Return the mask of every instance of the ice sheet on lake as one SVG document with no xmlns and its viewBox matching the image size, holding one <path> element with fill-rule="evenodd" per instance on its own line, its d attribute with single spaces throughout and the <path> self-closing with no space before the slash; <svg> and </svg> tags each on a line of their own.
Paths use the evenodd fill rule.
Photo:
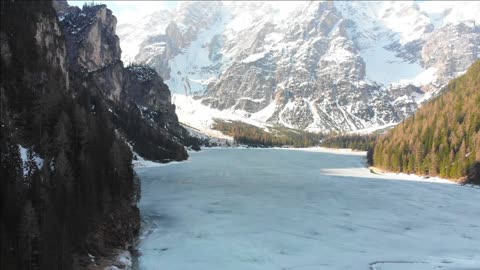
<svg viewBox="0 0 480 270">
<path fill-rule="evenodd" d="M 386 270 L 480 269 L 480 189 L 434 181 L 427 182 L 419 177 L 403 175 L 374 175 L 364 167 L 364 157 L 358 153 L 351 155 L 344 151 L 337 153 L 320 149 L 308 151 L 296 151 L 276 149 L 206 149 L 198 153 L 192 153 L 190 162 L 156 168 L 138 168 L 137 171 L 142 180 L 142 198 L 140 206 L 145 224 L 140 249 L 140 269 L 263 269 L 316 269 L 369 269 Z"/>
</svg>

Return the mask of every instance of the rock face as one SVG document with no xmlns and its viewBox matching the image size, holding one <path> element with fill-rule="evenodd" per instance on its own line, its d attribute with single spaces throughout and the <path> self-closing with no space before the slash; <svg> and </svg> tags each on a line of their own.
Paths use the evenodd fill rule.
<svg viewBox="0 0 480 270">
<path fill-rule="evenodd" d="M 169 60 L 177 55 L 186 47 L 190 45 L 192 41 L 196 40 L 200 31 L 209 27 L 217 20 L 220 15 L 222 3 L 215 1 L 210 2 L 194 2 L 182 4 L 182 9 L 174 15 L 167 11 L 160 11 L 153 14 L 146 21 L 142 22 L 142 27 L 149 29 L 148 34 L 142 31 L 138 31 L 138 25 L 126 25 L 119 30 L 119 35 L 126 36 L 128 42 L 123 43 L 127 49 L 124 59 L 134 58 L 139 50 L 137 62 L 153 65 L 161 77 L 167 80 L 171 77 L 170 72 Z M 173 21 L 173 15 L 177 20 Z"/>
<path fill-rule="evenodd" d="M 100 5 L 81 9 L 77 7 L 72 7 L 61 15 L 60 20 L 67 34 L 67 46 L 70 53 L 70 63 L 77 68 L 89 71 L 94 71 L 102 67 L 110 65 L 120 60 L 121 52 L 118 37 L 114 34 L 116 26 L 117 20 L 112 14 L 111 10 L 107 9 L 105 5 Z"/>
<path fill-rule="evenodd" d="M 188 140 L 188 133 L 179 125 L 174 106 L 171 102 L 171 96 L 170 91 L 156 71 L 147 66 L 130 66 L 125 68 L 121 59 L 121 51 L 118 37 L 115 32 L 117 20 L 110 10 L 105 5 L 85 6 L 81 9 L 77 7 L 68 7 L 57 4 L 57 11 L 65 34 L 71 72 L 75 74 L 74 80 L 81 80 L 90 89 L 96 89 L 109 100 L 115 122 L 126 138 L 132 145 L 135 151 L 146 158 L 162 161 L 186 159 L 187 155 L 183 147 L 182 143 Z M 141 138 L 133 134 L 139 130 L 147 130 L 148 138 Z M 137 130 L 133 131 L 133 121 L 125 121 L 127 113 L 129 118 L 138 118 L 140 122 L 135 124 Z M 158 143 L 158 146 L 146 147 L 146 145 Z"/>
<path fill-rule="evenodd" d="M 0 247 L 0 269 L 99 269 L 104 259 L 117 249 L 127 249 L 133 245 L 140 226 L 140 216 L 137 206 L 140 196 L 140 182 L 132 167 L 135 152 L 146 158 L 163 162 L 187 159 L 186 147 L 196 143 L 179 124 L 168 88 L 152 68 L 144 66 L 123 66 L 118 38 L 115 34 L 116 19 L 105 5 L 85 5 L 82 9 L 71 7 L 65 2 L 38 1 L 34 2 L 11 1 L 2 3 L 2 26 L 0 30 L 1 65 L 0 96 Z"/>
<path fill-rule="evenodd" d="M 480 57 L 480 27 L 476 25 L 474 21 L 467 21 L 455 25 L 451 24 L 446 25 L 430 35 L 426 40 L 421 50 L 421 65 L 437 70 L 437 79 L 432 83 L 432 87 L 427 90 L 434 90 L 446 84 L 447 82 L 461 74 L 476 60 Z"/>
<path fill-rule="evenodd" d="M 135 176 L 131 165 L 132 153 L 126 142 L 115 132 L 113 120 L 106 107 L 108 100 L 91 88 L 86 87 L 89 83 L 88 76 L 80 77 L 70 60 L 75 58 L 70 53 L 62 27 L 51 2 L 45 1 L 29 2 L 13 1 L 2 3 L 1 53 L 0 110 L 1 131 L 0 142 L 0 235 L 0 269 L 84 269 L 93 263 L 89 253 L 99 259 L 115 248 L 125 248 L 133 243 L 140 226 L 140 216 L 136 204 L 139 199 L 139 180 Z"/>
<path fill-rule="evenodd" d="M 267 2 L 222 3 L 218 2 L 196 3 L 185 3 L 172 12 L 158 12 L 139 22 L 119 25 L 121 44 L 130 49 L 124 56 L 123 61 L 144 63 L 153 67 L 166 79 L 166 83 L 174 92 L 201 99 L 203 105 L 220 110 L 225 110 L 250 120 L 315 131 L 326 130 L 353 130 L 400 121 L 417 109 L 420 102 L 437 93 L 450 79 L 459 75 L 479 56 L 480 36 L 476 13 L 480 12 L 480 3 L 470 2 L 463 5 L 441 4 L 437 7 L 430 3 L 404 2 L 313 2 L 271 4 Z M 129 31 L 135 27 L 135 34 Z"/>
</svg>

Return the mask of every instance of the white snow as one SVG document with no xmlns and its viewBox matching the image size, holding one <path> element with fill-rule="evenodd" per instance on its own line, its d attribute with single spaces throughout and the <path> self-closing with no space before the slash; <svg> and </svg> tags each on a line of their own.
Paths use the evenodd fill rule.
<svg viewBox="0 0 480 270">
<path fill-rule="evenodd" d="M 319 1 L 249 1 L 245 2 L 225 1 L 217 9 L 195 11 L 214 14 L 217 20 L 213 23 L 200 18 L 198 25 L 189 20 L 187 9 L 191 3 L 185 3 L 175 11 L 163 11 L 154 16 L 148 16 L 134 23 L 118 25 L 123 53 L 122 60 L 128 62 L 134 60 L 142 42 L 152 36 L 164 34 L 166 26 L 174 21 L 184 33 L 191 27 L 191 32 L 185 36 L 185 44 L 180 53 L 169 58 L 170 78 L 165 81 L 173 93 L 200 96 L 211 86 L 225 78 L 226 71 L 236 69 L 236 65 L 246 64 L 261 60 L 269 60 L 257 70 L 268 71 L 269 78 L 274 78 L 277 84 L 277 91 L 302 88 L 315 81 L 310 62 L 317 53 L 321 56 L 319 64 L 328 61 L 323 69 L 315 71 L 342 77 L 344 72 L 342 67 L 344 62 L 361 57 L 365 63 L 365 77 L 359 83 L 379 84 L 384 86 L 381 90 L 397 84 L 411 84 L 421 87 L 437 82 L 437 68 L 423 68 L 418 60 L 411 62 L 398 54 L 403 51 L 393 45 L 403 46 L 413 41 L 424 40 L 434 31 L 448 23 L 454 23 L 479 21 L 480 2 L 398 1 L 334 1 L 339 20 L 333 23 L 330 32 L 320 36 L 297 37 L 315 18 L 319 11 Z M 192 111 L 201 115 L 191 115 L 180 112 L 182 121 L 199 129 L 209 130 L 213 118 L 248 119 L 256 125 L 266 126 L 265 121 L 273 114 L 274 104 L 250 115 L 241 111 L 220 112 L 203 108 L 198 102 L 188 102 L 195 105 L 193 109 L 179 105 L 183 112 Z M 164 38 L 158 37 L 158 42 L 144 48 L 142 55 L 152 61 L 153 56 L 165 53 Z M 324 130 L 323 112 L 311 106 L 315 123 L 309 124 L 308 131 Z M 367 121 L 353 117 L 355 126 L 360 123 L 366 125 L 384 123 L 376 114 L 373 121 Z M 350 109 L 340 108 L 342 113 L 353 115 Z M 426 100 L 428 96 L 414 97 L 416 101 Z M 192 124 L 195 119 L 201 120 L 200 124 Z M 437 88 L 437 84 L 422 89 Z M 280 121 L 289 122 L 280 115 Z M 206 116 L 207 111 L 215 114 Z M 347 37 L 342 34 L 345 29 Z M 289 128 L 296 124 L 290 123 Z"/>
<path fill-rule="evenodd" d="M 250 55 L 246 58 L 241 61 L 243 63 L 248 63 L 255 62 L 265 57 L 266 53 L 267 52 L 260 52 L 262 53 L 252 54 Z"/>
<path fill-rule="evenodd" d="M 387 44 L 385 41 L 379 40 L 378 43 L 359 52 L 366 65 L 366 75 L 369 80 L 380 83 L 387 86 L 393 82 L 397 82 L 403 80 L 411 81 L 425 70 L 417 63 L 410 63 L 395 56 L 395 53 L 384 48 Z"/>
<path fill-rule="evenodd" d="M 371 81 L 380 83 L 386 86 L 399 81 L 411 81 L 425 70 L 417 63 L 410 63 L 395 55 L 396 53 L 386 48 L 396 40 L 402 45 L 423 38 L 428 35 L 428 26 L 431 21 L 429 17 L 419 9 L 416 3 L 412 1 L 397 1 L 383 2 L 365 1 L 351 2 L 337 1 L 334 6 L 346 17 L 355 21 L 355 29 L 348 29 L 349 35 L 355 42 L 359 49 L 359 53 L 366 64 L 366 77 Z"/>
<path fill-rule="evenodd" d="M 436 27 L 440 27 L 445 25 L 449 23 L 453 24 L 457 24 L 465 21 L 472 20 L 470 21 L 480 22 L 479 12 L 480 10 L 480 3 L 477 1 L 416 1 L 417 5 L 419 6 L 421 10 L 428 14 L 431 18 L 435 18 L 432 21 Z"/>
<path fill-rule="evenodd" d="M 224 18 L 220 18 L 210 28 L 202 30 L 193 42 L 179 54 L 169 61 L 171 71 L 169 80 L 164 81 L 174 93 L 180 93 L 190 94 L 199 93 L 203 93 L 206 89 L 208 83 L 215 81 L 217 77 L 223 70 L 213 66 L 217 63 L 210 58 L 209 43 L 211 42 L 214 36 L 222 32 L 222 30 L 225 26 Z"/>
<path fill-rule="evenodd" d="M 343 40 L 338 38 L 333 40 L 331 45 L 328 51 L 323 55 L 322 59 L 326 61 L 331 61 L 337 63 L 345 62 L 353 59 L 356 56 L 351 52 L 344 49 L 341 42 Z"/>
<path fill-rule="evenodd" d="M 387 124 L 378 126 L 374 126 L 362 129 L 356 130 L 349 132 L 351 134 L 369 134 L 375 132 L 375 131 L 387 128 L 392 127 L 398 124 L 399 123 L 389 123 Z"/>
<path fill-rule="evenodd" d="M 273 113 L 272 105 L 271 104 L 263 110 L 258 112 L 258 114 L 253 114 L 250 119 L 247 112 L 240 110 L 223 110 L 223 111 L 211 108 L 205 105 L 201 104 L 201 100 L 197 100 L 189 96 L 178 94 L 172 94 L 172 103 L 174 103 L 176 107 L 176 113 L 180 122 L 196 129 L 206 135 L 210 137 L 233 141 L 232 137 L 223 134 L 216 130 L 212 129 L 215 119 L 240 121 L 259 127 L 264 128 L 268 126 L 268 125 L 261 121 L 267 117 L 269 113 Z"/>
<path fill-rule="evenodd" d="M 137 158 L 132 160 L 132 164 L 134 168 L 143 168 L 160 167 L 174 164 L 178 164 L 181 162 L 175 161 L 171 161 L 167 163 L 162 163 L 149 160 L 145 159 L 137 153 L 133 151 L 133 155 Z M 181 161 L 184 162 L 189 162 L 187 161 Z"/>
<path fill-rule="evenodd" d="M 121 253 L 120 253 L 117 258 L 117 262 L 121 265 L 126 267 L 130 267 L 132 266 L 132 262 L 131 255 L 129 251 L 125 251 Z"/>
<path fill-rule="evenodd" d="M 121 270 L 119 269 L 127 270 L 131 270 L 133 264 L 132 260 L 132 256 L 130 252 L 126 250 L 122 250 L 116 257 L 114 263 L 114 265 L 105 267 L 104 270 Z"/>
<path fill-rule="evenodd" d="M 255 121 L 257 121 L 261 123 L 265 123 L 274 113 L 276 109 L 277 106 L 275 102 L 272 101 L 268 106 L 261 110 L 253 114 L 252 114 L 250 118 Z"/>
<path fill-rule="evenodd" d="M 117 34 L 120 38 L 120 43 L 122 51 L 122 61 L 127 64 L 136 62 L 135 57 L 139 52 L 142 42 L 149 37 L 152 36 L 164 34 L 167 26 L 172 21 L 172 14 L 168 11 L 164 10 L 156 12 L 149 16 L 146 16 L 133 22 L 122 23 L 117 28 Z M 158 47 L 160 44 L 157 44 Z"/>
<path fill-rule="evenodd" d="M 143 167 L 157 167 L 162 165 L 162 163 L 152 161 L 144 159 L 144 158 L 137 153 L 135 152 L 133 152 L 134 158 L 136 157 L 137 158 L 132 160 L 132 166 L 133 164 L 134 168 Z"/>
<path fill-rule="evenodd" d="M 26 176 L 28 172 L 28 168 L 26 165 L 26 164 L 28 161 L 28 149 L 20 145 L 18 145 L 22 161 L 23 169 L 23 175 Z M 44 159 L 43 159 L 35 152 L 33 152 L 33 160 L 36 164 L 39 170 L 40 169 L 41 169 L 44 163 Z"/>
<path fill-rule="evenodd" d="M 436 72 L 437 74 L 438 69 L 434 67 L 430 67 L 415 77 L 415 78 L 411 83 L 414 85 L 419 86 L 426 85 L 430 83 L 435 81 L 437 77 Z"/>
<path fill-rule="evenodd" d="M 234 15 L 231 21 L 227 24 L 226 28 L 237 32 L 243 30 L 249 26 L 252 22 L 253 21 L 253 17 L 249 13 L 245 12 L 243 13 L 241 13 L 235 16 Z"/>
<path fill-rule="evenodd" d="M 191 155 L 191 162 L 159 168 L 138 168 L 137 172 L 142 180 L 142 199 L 139 205 L 145 223 L 139 247 L 141 254 L 139 258 L 140 269 L 243 269 L 292 269 L 319 270 L 324 269 L 387 270 L 480 269 L 480 227 L 478 220 L 480 213 L 480 189 L 462 186 L 438 179 L 425 179 L 415 176 L 388 174 L 372 174 L 364 165 L 364 152 L 350 152 L 346 150 L 327 150 L 318 148 L 305 150 L 263 149 L 208 149 Z"/>
</svg>

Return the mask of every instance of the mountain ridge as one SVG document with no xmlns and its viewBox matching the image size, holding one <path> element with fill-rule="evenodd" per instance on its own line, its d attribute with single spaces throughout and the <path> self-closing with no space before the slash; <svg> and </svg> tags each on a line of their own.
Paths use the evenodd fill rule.
<svg viewBox="0 0 480 270">
<path fill-rule="evenodd" d="M 422 101 L 433 96 L 451 79 L 461 74 L 479 55 L 480 29 L 475 23 L 476 18 L 466 9 L 480 10 L 480 5 L 468 2 L 464 8 L 443 4 L 440 11 L 429 5 L 412 2 L 358 3 L 334 2 L 315 2 L 285 3 L 277 7 L 266 2 L 244 3 L 186 3 L 162 17 L 150 16 L 144 20 L 149 27 L 142 30 L 143 22 L 119 25 L 120 41 L 130 50 L 124 53 L 124 60 L 145 63 L 155 68 L 174 92 L 201 100 L 201 104 L 209 108 L 227 111 L 247 120 L 255 120 L 260 125 L 279 124 L 287 127 L 316 131 L 348 131 L 400 122 L 415 111 Z M 133 37 L 127 33 L 134 25 L 140 29 L 135 35 L 138 45 L 132 44 Z M 185 19 L 184 14 L 198 14 L 195 26 Z M 466 14 L 461 18 L 454 18 L 461 10 Z M 199 105 L 198 110 L 209 111 Z M 178 103 L 177 107 L 191 106 Z M 188 115 L 182 111 L 178 115 Z"/>
</svg>

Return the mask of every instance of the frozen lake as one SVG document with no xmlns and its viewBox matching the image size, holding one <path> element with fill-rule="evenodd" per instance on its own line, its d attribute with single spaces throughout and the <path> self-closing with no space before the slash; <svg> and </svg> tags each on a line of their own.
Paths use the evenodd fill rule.
<svg viewBox="0 0 480 270">
<path fill-rule="evenodd" d="M 139 206 L 144 220 L 143 236 L 139 246 L 141 255 L 138 259 L 140 270 L 241 270 L 258 269 L 267 270 L 378 269 L 387 270 L 480 269 L 480 189 L 441 182 L 427 182 L 418 177 L 372 174 L 364 165 L 364 156 L 358 153 L 322 151 L 318 152 L 274 149 L 205 149 L 198 153 L 192 153 L 189 161 L 165 166 L 136 169 L 142 180 L 142 198 Z"/>
</svg>

